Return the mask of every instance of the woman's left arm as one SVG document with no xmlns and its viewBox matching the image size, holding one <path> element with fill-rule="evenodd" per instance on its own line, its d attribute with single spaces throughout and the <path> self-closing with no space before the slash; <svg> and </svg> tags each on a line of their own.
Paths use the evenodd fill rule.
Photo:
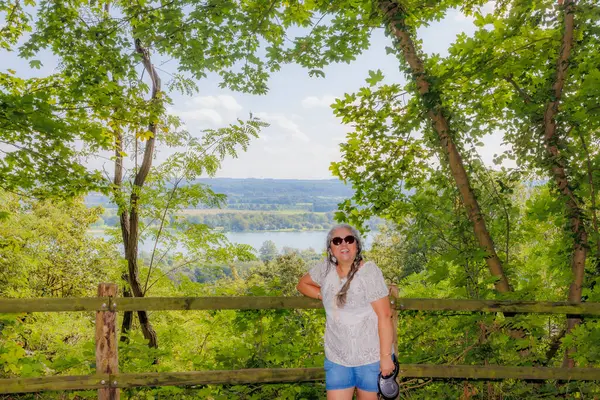
<svg viewBox="0 0 600 400">
<path fill-rule="evenodd" d="M 380 345 L 380 370 L 384 376 L 389 375 L 393 372 L 394 366 L 391 355 L 391 351 L 393 343 L 393 333 L 392 314 L 389 299 L 387 296 L 372 302 L 370 302 L 378 318 L 378 329 Z"/>
</svg>

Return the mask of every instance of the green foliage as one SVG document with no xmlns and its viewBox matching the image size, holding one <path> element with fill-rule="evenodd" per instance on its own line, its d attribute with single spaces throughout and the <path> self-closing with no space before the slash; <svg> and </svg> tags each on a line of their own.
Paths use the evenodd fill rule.
<svg viewBox="0 0 600 400">
<path fill-rule="evenodd" d="M 507 159 L 515 160 L 519 168 L 533 174 L 549 176 L 555 183 L 555 166 L 564 167 L 570 195 L 565 197 L 562 188 L 556 187 L 554 193 L 561 201 L 566 213 L 577 214 L 563 205 L 572 198 L 581 209 L 579 218 L 586 221 L 595 219 L 596 192 L 595 187 L 598 148 L 596 142 L 600 121 L 589 99 L 598 97 L 598 85 L 590 85 L 597 73 L 598 54 L 596 50 L 600 42 L 597 21 L 600 16 L 594 2 L 578 2 L 574 10 L 575 27 L 572 53 L 568 61 L 560 63 L 560 68 L 568 68 L 556 120 L 557 132 L 548 145 L 557 145 L 559 156 L 550 155 L 544 142 L 544 117 L 548 104 L 556 100 L 553 87 L 557 77 L 557 65 L 564 29 L 564 14 L 555 2 L 540 1 L 532 3 L 515 2 L 512 7 L 499 6 L 490 15 L 474 14 L 478 30 L 471 38 L 463 34 L 449 50 L 450 55 L 444 64 L 430 65 L 441 77 L 440 84 L 447 88 L 445 101 L 451 108 L 463 110 L 456 121 L 475 141 L 493 130 L 503 132 L 505 142 L 512 144 L 512 150 L 497 156 L 497 163 Z M 586 224 L 586 230 L 596 237 L 597 226 Z M 568 231 L 574 229 L 566 219 L 563 227 Z"/>
<path fill-rule="evenodd" d="M 148 347 L 142 334 L 135 329 L 130 332 L 128 342 L 119 344 L 119 369 L 124 372 L 176 371 L 251 368 L 315 367 L 323 364 L 322 338 L 324 326 L 324 311 L 307 310 L 269 311 L 228 311 L 157 312 L 152 314 L 153 324 L 161 340 L 161 346 L 157 349 Z M 5 315 L 0 318 L 0 377 L 91 374 L 95 371 L 94 320 L 93 313 L 48 313 L 29 315 Z M 278 258 L 270 263 L 245 271 L 243 279 L 236 275 L 207 284 L 194 283 L 180 273 L 174 280 L 158 279 L 151 290 L 155 296 L 212 296 L 295 295 L 295 285 L 299 277 L 306 272 L 307 265 L 295 252 Z M 323 383 L 302 384 L 214 386 L 190 388 L 152 388 L 126 389 L 122 390 L 124 398 L 141 399 L 163 397 L 186 399 L 205 397 L 234 399 L 263 398 L 324 398 Z M 80 398 L 96 398 L 96 393 L 92 391 L 61 394 L 43 393 L 44 398 L 52 399 L 71 394 Z M 23 281 L 23 294 L 30 297 L 36 288 Z M 80 295 L 93 296 L 93 289 Z"/>
<path fill-rule="evenodd" d="M 596 341 L 597 320 L 589 318 L 571 334 L 564 336 L 564 318 L 558 316 L 520 315 L 509 318 L 494 314 L 401 312 L 399 326 L 399 352 L 402 363 L 525 365 L 560 366 L 564 348 L 574 345 L 578 348 L 575 358 L 580 366 L 598 366 Z M 416 207 L 402 224 L 382 228 L 367 256 L 381 266 L 387 280 L 398 284 L 401 297 L 428 298 L 484 298 L 495 297 L 492 284 L 482 259 L 478 256 L 462 212 L 453 215 L 444 203 L 457 204 L 458 198 L 448 196 L 448 192 L 430 192 L 425 187 L 411 195 Z M 510 196 L 504 199 L 510 206 L 510 232 L 508 246 L 503 253 L 515 291 L 509 298 L 560 301 L 565 300 L 572 277 L 564 267 L 570 259 L 570 239 L 563 229 L 564 217 L 560 203 L 551 193 L 548 185 L 528 186 L 513 184 Z M 469 383 L 469 389 L 477 393 L 494 393 L 509 398 L 560 398 L 565 391 L 595 393 L 595 386 L 581 383 L 576 387 L 549 382 L 541 386 L 522 382 L 503 381 L 491 384 Z M 465 391 L 465 383 L 423 380 L 419 385 L 409 379 L 405 384 L 407 398 L 457 397 Z M 496 236 L 507 238 L 501 233 L 507 226 L 501 220 L 498 225 L 492 224 Z M 595 302 L 599 297 L 598 288 L 586 290 L 586 295 Z M 515 336 L 510 333 L 516 329 L 528 333 L 524 336 Z M 486 202 L 486 209 L 494 210 Z"/>
<path fill-rule="evenodd" d="M 323 359 L 322 338 L 324 326 L 323 311 L 295 310 L 275 311 L 225 311 L 180 312 L 153 313 L 154 324 L 164 344 L 160 350 L 146 348 L 142 334 L 134 333 L 129 343 L 120 347 L 120 370 L 131 372 L 256 368 L 312 367 L 322 365 Z M 284 295 L 295 294 L 295 285 L 299 276 L 306 272 L 306 264 L 295 254 L 278 258 L 269 264 L 245 272 L 243 279 L 236 276 L 219 280 L 209 284 L 194 283 L 182 276 L 176 285 L 162 280 L 155 288 L 156 295 L 201 296 L 221 296 Z M 193 388 L 154 388 L 132 389 L 124 391 L 132 398 L 144 398 L 148 396 L 171 396 L 182 399 L 195 398 L 202 396 L 227 399 L 270 398 L 324 398 L 324 388 L 321 384 L 212 386 Z M 157 355 L 161 362 L 157 366 L 152 362 Z"/>
<path fill-rule="evenodd" d="M 574 239 L 571 228 L 573 212 L 565 212 L 565 200 L 585 205 L 577 222 L 597 236 L 596 206 L 597 114 L 589 99 L 598 97 L 597 86 L 587 86 L 595 80 L 599 40 L 597 7 L 584 0 L 575 6 L 575 43 L 557 118 L 559 158 L 549 157 L 543 141 L 542 122 L 548 103 L 555 100 L 553 87 L 564 28 L 562 8 L 549 1 L 514 1 L 493 3 L 494 11 L 485 15 L 480 2 L 439 2 L 425 6 L 409 1 L 398 5 L 390 22 L 412 35 L 418 57 L 422 59 L 429 91 L 422 93 L 415 81 L 424 77 L 407 64 L 405 44 L 394 38 L 394 46 L 387 51 L 396 54 L 410 82 L 404 86 L 384 83 L 380 74 L 370 71 L 366 86 L 338 100 L 333 106 L 334 114 L 354 128 L 341 146 L 342 160 L 331 165 L 333 174 L 352 184 L 356 194 L 341 204 L 337 219 L 360 225 L 376 214 L 394 223 L 375 243 L 371 255 L 383 268 L 388 280 L 400 281 L 404 294 L 412 297 L 497 298 L 485 264 L 486 253 L 479 248 L 448 167 L 450 162 L 440 149 L 439 136 L 430 124 L 430 116 L 443 114 L 449 122 L 449 134 L 458 149 L 483 215 L 500 258 L 515 291 L 505 297 L 565 300 L 573 277 L 569 266 Z M 400 352 L 405 362 L 548 365 L 557 364 L 565 348 L 577 345 L 576 359 L 584 366 L 594 362 L 582 355 L 595 352 L 574 340 L 574 335 L 594 337 L 595 322 L 590 321 L 562 339 L 563 320 L 531 316 L 506 319 L 471 315 L 454 317 L 419 315 L 401 321 L 402 329 L 408 331 Z M 472 38 L 462 33 L 449 50 L 449 56 L 427 55 L 421 50 L 415 29 L 443 17 L 450 8 L 459 6 L 474 19 L 478 29 Z M 448 383 L 421 382 L 407 395 L 411 398 L 455 398 L 464 395 L 484 395 L 484 385 L 454 386 Z M 512 149 L 495 157 L 498 164 L 505 160 L 516 160 L 517 168 L 492 171 L 484 166 L 476 150 L 491 132 L 500 132 Z M 541 388 L 518 383 L 503 382 L 487 387 L 487 397 L 520 397 L 557 396 L 572 388 L 548 385 Z M 550 166 L 564 165 L 573 196 L 560 198 L 567 191 L 539 181 L 540 174 L 553 177 Z M 507 335 L 514 328 L 527 333 L 518 339 Z M 597 296 L 594 278 L 585 296 Z M 584 245 L 597 250 L 599 242 L 595 239 Z M 588 261 L 587 278 L 597 274 Z M 594 392 L 593 386 L 583 385 L 581 390 Z"/>
<path fill-rule="evenodd" d="M 47 361 L 42 354 L 36 354 L 32 357 L 26 353 L 24 340 L 24 330 L 21 325 L 23 316 L 13 315 L 5 315 L 0 315 L 0 352 L 0 374 L 4 376 L 21 376 L 28 377 L 40 375 L 45 371 Z"/>
<path fill-rule="evenodd" d="M 306 260 L 319 255 L 285 250 L 276 258 L 272 246 L 264 245 L 263 260 L 243 269 L 236 266 L 254 258 L 250 247 L 229 245 L 221 233 L 183 217 L 183 209 L 224 205 L 225 198 L 195 178 L 203 174 L 214 175 L 223 160 L 244 150 L 265 124 L 253 118 L 193 138 L 167 110 L 170 89 L 192 95 L 198 88 L 193 80 L 217 72 L 225 88 L 265 94 L 268 75 L 286 62 L 297 62 L 318 78 L 329 63 L 353 61 L 369 44 L 369 32 L 384 25 L 378 2 L 348 1 L 263 2 L 199 1 L 101 3 L 41 1 L 35 8 L 35 18 L 28 17 L 17 1 L 0 1 L 0 11 L 8 16 L 0 34 L 0 49 L 17 51 L 39 69 L 38 53 L 49 49 L 61 62 L 61 70 L 50 76 L 22 79 L 19 71 L 0 72 L 0 141 L 10 146 L 0 162 L 0 185 L 11 191 L 25 191 L 34 196 L 68 197 L 108 183 L 79 165 L 77 158 L 113 146 L 116 158 L 134 164 L 119 187 L 112 187 L 119 212 L 140 212 L 140 239 L 154 242 L 154 251 L 140 263 L 144 290 L 155 296 L 294 295 L 297 278 L 307 271 Z M 332 173 L 354 188 L 335 217 L 361 226 L 375 215 L 389 221 L 367 256 L 379 263 L 388 281 L 399 284 L 402 297 L 499 298 L 485 264 L 486 253 L 478 246 L 437 136 L 425 114 L 444 112 L 462 159 L 490 232 L 514 290 L 505 298 L 564 301 L 573 278 L 569 266 L 573 241 L 560 189 L 542 179 L 553 165 L 565 165 L 574 199 L 585 208 L 580 222 L 592 233 L 587 247 L 598 254 L 588 262 L 584 297 L 599 302 L 598 267 L 600 240 L 597 223 L 598 134 L 600 11 L 593 0 L 577 1 L 574 47 L 557 118 L 560 158 L 547 157 L 540 124 L 548 103 L 555 100 L 552 90 L 563 31 L 561 8 L 549 0 L 494 2 L 492 13 L 484 14 L 481 1 L 406 1 L 399 5 L 391 22 L 412 34 L 457 7 L 474 19 L 477 29 L 473 36 L 459 35 L 446 57 L 422 54 L 418 39 L 414 43 L 424 63 L 429 91 L 420 97 L 414 79 L 404 86 L 386 81 L 381 71 L 370 71 L 364 87 L 335 101 L 333 113 L 354 128 L 341 148 L 342 160 L 331 165 Z M 147 348 L 146 340 L 135 328 L 120 349 L 120 369 L 125 372 L 321 366 L 324 322 L 322 311 L 226 311 L 202 312 L 156 312 L 151 317 L 162 343 L 158 349 Z M 83 207 L 80 201 L 38 202 L 2 192 L 0 208 L 0 294 L 11 297 L 91 295 L 98 280 L 118 281 L 121 259 L 105 243 L 84 233 L 101 211 Z M 598 367 L 600 327 L 592 317 L 565 336 L 565 319 L 556 316 L 402 312 L 399 320 L 401 363 L 533 365 L 559 366 L 565 349 L 577 345 L 573 357 L 580 366 Z M 0 373 L 3 377 L 90 373 L 94 370 L 91 315 L 46 314 L 0 317 Z M 552 398 L 598 396 L 595 384 L 532 383 L 519 381 L 475 382 L 408 380 L 402 383 L 404 398 Z M 130 398 L 324 398 L 324 385 L 320 384 L 126 389 Z M 176 59 L 179 72 L 149 100 L 150 84 L 141 77 L 139 64 L 151 57 Z M 490 132 L 500 132 L 512 149 L 497 156 L 495 161 L 514 160 L 517 168 L 494 171 L 484 166 L 476 150 Z M 145 184 L 133 183 L 140 151 L 156 144 L 176 152 L 164 163 L 151 169 Z M 232 274 L 215 274 L 208 283 L 193 282 L 185 268 L 208 268 L 225 264 Z M 400 56 L 400 65 L 409 78 L 416 78 L 395 43 L 387 52 Z M 292 26 L 299 35 L 286 42 L 286 31 Z M 75 151 L 74 142 L 83 141 L 85 152 Z M 76 396 L 93 399 L 95 393 L 84 392 Z M 147 54 L 132 46 L 136 40 Z"/>
<path fill-rule="evenodd" d="M 89 119 L 85 111 L 71 111 L 65 103 L 64 95 L 59 89 L 68 83 L 65 78 L 57 75 L 36 79 L 24 80 L 13 75 L 14 71 L 7 73 L 0 71 L 0 141 L 6 148 L 0 161 L 0 185 L 3 189 L 13 191 L 25 191 L 37 197 L 69 198 L 100 187 L 100 172 L 89 172 L 77 161 L 82 152 L 75 149 L 75 140 L 82 140 L 89 144 L 90 148 L 106 148 L 110 142 L 110 134 L 101 124 Z"/>
<path fill-rule="evenodd" d="M 394 219 L 396 214 L 402 214 L 403 210 L 398 201 L 408 199 L 407 194 L 431 178 L 434 172 L 428 162 L 434 153 L 426 148 L 422 138 L 415 137 L 417 130 L 425 126 L 415 100 L 410 100 L 406 106 L 399 85 L 384 84 L 374 88 L 370 86 L 361 89 L 358 94 L 347 95 L 333 105 L 334 113 L 345 123 L 352 122 L 355 128 L 347 137 L 347 141 L 341 145 L 342 161 L 331 164 L 331 172 L 342 180 L 352 182 L 355 193 L 353 197 L 354 204 L 348 200 L 340 204 L 341 213 L 336 215 L 337 219 L 345 220 L 360 226 L 374 215 Z M 357 202 L 362 207 L 354 207 Z"/>
<path fill-rule="evenodd" d="M 0 295 L 4 297 L 27 297 L 31 296 L 66 297 L 78 297 L 95 293 L 98 282 L 115 278 L 114 263 L 116 252 L 106 242 L 87 236 L 87 231 L 91 223 L 95 221 L 102 212 L 101 208 L 87 209 L 81 200 L 73 200 L 56 204 L 49 201 L 40 202 L 23 199 L 8 193 L 0 193 L 0 208 L 7 217 L 0 220 Z"/>
<path fill-rule="evenodd" d="M 267 262 L 272 260 L 277 256 L 278 252 L 277 248 L 274 242 L 269 240 L 265 241 L 259 250 L 259 255 L 261 260 L 266 263 Z"/>
<path fill-rule="evenodd" d="M 222 78 L 221 87 L 260 95 L 267 92 L 267 79 L 283 62 L 300 57 L 296 49 L 305 47 L 297 42 L 292 48 L 284 48 L 285 30 L 294 25 L 308 26 L 314 5 L 291 6 L 287 3 L 254 1 L 240 3 L 235 1 L 205 2 L 180 0 L 168 2 L 146 1 L 133 4 L 128 1 L 96 2 L 77 1 L 69 2 L 41 1 L 32 8 L 33 15 L 27 14 L 22 6 L 34 6 L 33 1 L 1 1 L 0 12 L 7 14 L 7 21 L 0 32 L 0 50 L 15 51 L 34 68 L 40 68 L 39 54 L 49 50 L 56 58 L 60 67 L 54 75 L 25 79 L 20 77 L 21 71 L 0 72 L 0 141 L 9 147 L 0 160 L 0 177 L 5 190 L 29 192 L 39 197 L 56 196 L 70 197 L 92 189 L 108 189 L 110 183 L 97 171 L 88 172 L 78 158 L 113 147 L 118 158 L 126 153 L 120 147 L 125 136 L 132 135 L 135 141 L 150 141 L 157 124 L 161 127 L 157 136 L 166 136 L 176 123 L 166 110 L 171 101 L 167 89 L 192 94 L 198 89 L 194 81 L 215 73 Z M 215 149 L 204 148 L 217 159 L 204 158 L 203 170 L 210 174 L 221 155 L 235 156 L 234 147 L 246 148 L 249 140 L 264 124 L 252 118 L 247 122 L 205 133 L 204 145 L 215 144 Z M 163 89 L 156 68 L 150 73 L 153 58 L 173 59 L 177 71 Z M 152 80 L 151 84 L 138 68 L 141 61 Z M 345 46 L 331 46 L 330 58 Z M 76 150 L 77 141 L 83 142 L 84 151 Z M 350 26 L 350 20 L 337 20 L 345 26 Z M 366 46 L 366 41 L 362 40 L 360 46 Z"/>
<path fill-rule="evenodd" d="M 421 272 L 427 264 L 429 257 L 430 249 L 423 243 L 419 243 L 416 235 L 412 235 L 405 237 L 400 236 L 396 229 L 392 226 L 388 225 L 381 225 L 371 249 L 368 253 L 369 259 L 373 260 L 382 271 L 386 281 L 391 284 L 397 284 L 409 275 Z"/>
<path fill-rule="evenodd" d="M 128 187 L 115 188 L 115 199 L 119 208 L 118 215 L 136 210 L 140 218 L 140 240 L 153 243 L 151 255 L 146 265 L 143 287 L 144 293 L 155 284 L 157 279 L 163 279 L 170 274 L 192 264 L 219 263 L 234 261 L 245 261 L 255 258 L 251 246 L 230 244 L 223 233 L 212 229 L 196 220 L 186 218 L 181 215 L 183 209 L 198 207 L 220 207 L 224 201 L 224 196 L 215 193 L 206 185 L 198 183 L 188 184 L 201 175 L 214 175 L 226 156 L 236 156 L 238 147 L 247 148 L 250 139 L 257 136 L 260 128 L 267 125 L 252 117 L 247 121 L 239 121 L 235 125 L 214 130 L 207 130 L 200 139 L 183 130 L 173 130 L 161 140 L 168 146 L 182 151 L 176 151 L 161 164 L 151 169 L 146 184 L 142 188 Z M 121 229 L 112 227 L 109 231 L 117 241 L 121 239 Z M 128 204 L 126 199 L 134 194 L 140 198 Z M 173 127 L 179 127 L 178 121 L 173 121 Z"/>
</svg>

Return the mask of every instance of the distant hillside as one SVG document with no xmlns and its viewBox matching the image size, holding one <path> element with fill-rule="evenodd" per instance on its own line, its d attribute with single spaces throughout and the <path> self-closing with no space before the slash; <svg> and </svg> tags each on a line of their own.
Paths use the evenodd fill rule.
<svg viewBox="0 0 600 400">
<path fill-rule="evenodd" d="M 339 202 L 353 195 L 352 189 L 344 185 L 340 180 L 292 180 L 270 179 L 236 179 L 220 178 L 218 179 L 202 179 L 197 182 L 210 185 L 215 192 L 226 194 L 228 198 L 228 207 L 236 209 L 259 209 L 296 208 L 308 211 L 331 211 L 336 209 Z M 265 206 L 278 206 L 276 208 Z"/>
<path fill-rule="evenodd" d="M 297 209 L 305 211 L 322 212 L 333 211 L 337 209 L 337 204 L 353 195 L 353 190 L 342 182 L 334 179 L 326 180 L 261 179 L 260 179 L 206 178 L 194 182 L 209 185 L 213 191 L 227 195 L 228 199 L 227 208 L 236 209 L 263 210 Z M 96 194 L 91 194 L 85 198 L 88 205 L 102 205 L 106 207 L 112 207 L 107 197 Z"/>
</svg>

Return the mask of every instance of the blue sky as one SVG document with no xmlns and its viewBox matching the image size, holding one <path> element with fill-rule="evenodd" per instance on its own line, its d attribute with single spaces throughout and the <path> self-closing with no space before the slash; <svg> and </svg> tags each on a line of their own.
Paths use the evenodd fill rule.
<svg viewBox="0 0 600 400">
<path fill-rule="evenodd" d="M 200 92 L 193 97 L 171 93 L 174 103 L 169 111 L 181 117 L 190 133 L 199 134 L 202 129 L 223 127 L 237 118 L 245 119 L 251 113 L 269 123 L 270 127 L 263 129 L 260 138 L 253 141 L 246 153 L 241 153 L 237 159 L 226 159 L 217 177 L 252 178 L 319 179 L 331 178 L 328 165 L 340 158 L 339 145 L 352 128 L 341 124 L 333 115 L 330 105 L 336 98 L 355 91 L 364 85 L 369 70 L 382 70 L 388 82 L 405 82 L 404 77 L 398 68 L 399 64 L 395 57 L 386 54 L 385 47 L 391 44 L 381 28 L 373 33 L 370 48 L 351 64 L 336 64 L 325 68 L 326 78 L 311 78 L 305 69 L 292 65 L 285 66 L 270 78 L 268 95 L 259 96 L 248 95 L 220 89 L 214 75 L 197 82 Z M 418 35 L 426 52 L 444 54 L 449 45 L 461 31 L 470 34 L 475 30 L 472 21 L 457 11 L 452 11 L 441 21 L 419 30 Z M 3 54 L 1 69 L 10 68 L 17 70 L 23 76 L 51 72 L 56 66 L 56 62 L 49 54 L 40 58 L 44 65 L 41 71 L 28 71 L 28 63 L 18 59 L 15 54 Z M 501 141 L 500 135 L 492 135 L 484 141 L 487 145 L 479 151 L 483 159 L 489 164 Z M 89 160 L 90 168 L 101 168 L 105 160 Z M 176 69 L 176 65 L 167 64 L 161 67 L 166 70 Z M 159 163 L 164 154 L 156 159 Z"/>
</svg>

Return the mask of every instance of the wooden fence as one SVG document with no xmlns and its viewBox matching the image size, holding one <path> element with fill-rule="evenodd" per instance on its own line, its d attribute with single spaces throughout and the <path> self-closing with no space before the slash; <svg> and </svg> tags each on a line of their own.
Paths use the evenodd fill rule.
<svg viewBox="0 0 600 400">
<path fill-rule="evenodd" d="M 50 376 L 35 378 L 0 379 L 0 394 L 28 392 L 97 389 L 99 399 L 119 399 L 119 388 L 149 386 L 269 383 L 324 381 L 324 372 L 322 368 L 256 369 L 209 371 L 146 373 L 119 373 L 116 328 L 116 312 L 145 310 L 149 311 L 170 310 L 217 310 L 230 309 L 245 310 L 268 309 L 322 309 L 322 302 L 304 297 L 194 297 L 172 298 L 116 298 L 117 286 L 113 284 L 100 284 L 97 298 L 78 298 L 56 299 L 50 298 L 28 299 L 0 299 L 0 313 L 49 312 L 96 311 L 96 356 L 97 374 L 88 376 Z M 600 303 L 586 303 L 474 300 L 438 299 L 409 299 L 397 297 L 397 288 L 391 287 L 390 299 L 394 309 L 394 326 L 397 327 L 397 312 L 405 310 L 563 314 L 600 316 Z M 600 368 L 567 368 L 452 365 L 405 364 L 400 366 L 400 377 L 433 378 L 560 380 L 587 380 L 600 381 Z"/>
</svg>

